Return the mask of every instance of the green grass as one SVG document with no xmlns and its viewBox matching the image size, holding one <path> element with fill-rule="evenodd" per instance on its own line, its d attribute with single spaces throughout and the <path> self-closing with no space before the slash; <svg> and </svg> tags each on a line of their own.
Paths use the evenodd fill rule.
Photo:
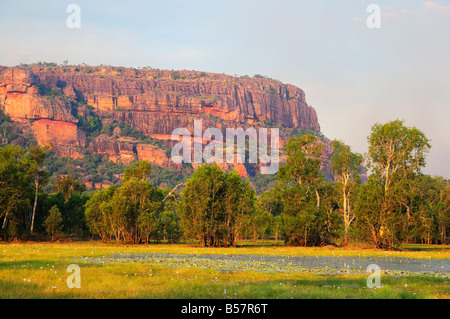
<svg viewBox="0 0 450 319">
<path fill-rule="evenodd" d="M 155 263 L 129 262 L 95 262 L 85 257 L 105 257 L 111 254 L 130 253 L 224 254 L 247 254 L 304 256 L 374 256 L 398 256 L 420 258 L 449 258 L 448 246 L 427 247 L 423 246 L 410 246 L 404 251 L 389 252 L 370 249 L 315 248 L 256 245 L 249 243 L 243 243 L 238 248 L 201 248 L 186 244 L 169 245 L 165 244 L 151 245 L 116 245 L 93 242 L 80 242 L 76 243 L 0 243 L 0 298 L 187 298 L 191 299 L 204 298 L 227 298 L 231 299 L 248 298 L 281 298 L 285 299 L 298 298 L 450 298 L 449 277 L 436 275 L 421 276 L 415 275 L 400 276 L 382 275 L 381 280 L 383 288 L 370 290 L 366 285 L 366 275 L 326 275 L 315 272 L 294 272 L 288 273 L 245 271 L 230 271 L 226 272 L 212 268 L 184 267 L 176 268 L 165 262 Z M 67 265 L 77 263 L 81 269 L 81 289 L 69 289 L 66 285 L 66 279 L 70 274 L 66 272 Z"/>
</svg>

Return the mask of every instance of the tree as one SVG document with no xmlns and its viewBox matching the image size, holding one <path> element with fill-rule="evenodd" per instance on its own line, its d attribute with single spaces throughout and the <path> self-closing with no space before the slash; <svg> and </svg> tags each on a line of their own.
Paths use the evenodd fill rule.
<svg viewBox="0 0 450 319">
<path fill-rule="evenodd" d="M 8 145 L 8 146 L 0 148 L 0 218 L 3 218 L 2 229 L 6 229 L 9 221 L 13 222 L 15 235 L 19 235 L 26 227 L 26 225 L 30 225 L 31 215 L 26 213 L 29 209 L 33 191 L 32 184 L 32 177 L 30 174 L 30 163 L 24 151 L 21 147 Z"/>
<path fill-rule="evenodd" d="M 79 237 L 83 236 L 87 231 L 86 227 L 85 212 L 85 204 L 90 198 L 86 195 L 80 195 L 79 193 L 75 193 L 71 195 L 67 201 L 64 201 L 64 209 L 62 210 L 62 214 L 64 222 L 64 227 L 63 229 L 66 234 L 75 235 Z"/>
<path fill-rule="evenodd" d="M 163 211 L 161 215 L 160 216 L 161 223 L 160 224 L 161 229 L 160 230 L 162 235 L 164 239 L 167 239 L 168 243 L 172 243 L 177 242 L 180 237 L 181 233 L 180 225 L 180 221 L 178 216 L 175 212 L 171 211 Z"/>
<path fill-rule="evenodd" d="M 275 237 L 275 244 L 277 244 L 280 236 L 282 232 L 283 226 L 282 214 L 284 209 L 283 205 L 282 194 L 282 190 L 279 184 L 276 184 L 270 191 L 266 191 L 259 196 L 255 203 L 255 206 L 257 210 L 266 212 L 268 215 L 268 227 L 267 231 Z"/>
<path fill-rule="evenodd" d="M 252 213 L 255 194 L 253 190 L 247 182 L 243 182 L 236 171 L 225 174 L 216 163 L 209 165 L 204 165 L 198 168 L 188 181 L 181 194 L 182 199 L 178 207 L 178 210 L 184 234 L 187 238 L 196 239 L 200 241 L 200 245 L 204 247 L 209 246 L 217 247 L 224 246 L 235 246 L 247 215 Z"/>
<path fill-rule="evenodd" d="M 283 193 L 283 204 L 284 210 L 283 215 L 284 227 L 285 243 L 291 245 L 301 245 L 306 246 L 313 243 L 312 236 L 315 230 L 315 222 L 317 214 L 317 208 L 314 195 L 309 191 L 307 187 L 303 187 L 298 184 L 296 184 L 291 187 L 285 189 Z"/>
<path fill-rule="evenodd" d="M 379 176 L 373 174 L 370 175 L 366 184 L 360 186 L 360 190 L 358 192 L 358 196 L 356 206 L 356 212 L 357 216 L 356 220 L 359 237 L 373 244 L 379 248 L 381 248 L 381 243 L 380 236 L 382 233 L 382 226 L 383 224 L 381 212 L 383 208 L 382 202 L 383 192 L 382 181 Z M 383 223 L 387 223 L 386 219 Z"/>
<path fill-rule="evenodd" d="M 120 206 L 120 210 L 116 213 L 122 217 L 124 224 L 123 232 L 124 238 L 127 242 L 139 243 L 144 232 L 146 237 L 150 236 L 153 232 L 157 230 L 158 214 L 159 209 L 164 196 L 159 188 L 155 188 L 145 179 L 139 179 L 135 177 L 131 177 L 123 183 L 114 195 L 112 200 L 115 212 Z"/>
<path fill-rule="evenodd" d="M 430 142 L 422 132 L 414 127 L 406 127 L 403 121 L 396 120 L 383 124 L 375 124 L 368 139 L 369 144 L 368 155 L 368 166 L 374 173 L 383 178 L 384 182 L 384 193 L 388 194 L 391 187 L 399 178 L 407 178 L 416 173 L 420 173 L 420 169 L 425 166 L 425 156 L 431 147 Z"/>
<path fill-rule="evenodd" d="M 254 190 L 251 187 L 248 181 L 243 181 L 236 170 L 234 170 L 224 175 L 224 187 L 222 203 L 223 203 L 224 217 L 223 233 L 227 235 L 227 245 L 236 246 L 237 242 L 242 231 L 248 216 L 253 216 L 255 212 L 254 209 L 254 204 L 256 195 Z"/>
<path fill-rule="evenodd" d="M 311 134 L 307 134 L 299 137 L 291 137 L 286 144 L 286 154 L 287 156 L 286 165 L 280 167 L 278 178 L 285 181 L 292 181 L 301 185 L 305 185 L 310 188 L 321 176 L 320 170 L 321 164 L 322 145 L 317 142 L 317 138 Z"/>
<path fill-rule="evenodd" d="M 162 189 L 153 187 L 148 180 L 151 170 L 151 166 L 146 160 L 134 163 L 124 171 L 124 178 L 120 187 L 111 186 L 107 189 L 95 193 L 92 197 L 86 204 L 86 219 L 87 225 L 92 233 L 100 235 L 104 241 L 107 235 L 114 236 L 117 242 L 121 241 L 133 243 L 140 243 L 143 239 L 148 243 L 150 236 L 158 237 L 159 225 L 159 213 L 164 196 Z"/>
<path fill-rule="evenodd" d="M 282 236 L 282 232 L 284 228 L 284 226 L 283 215 L 278 215 L 276 216 L 272 215 L 270 223 L 272 227 L 272 232 L 275 237 L 275 245 L 279 244 L 278 243 L 279 237 Z"/>
<path fill-rule="evenodd" d="M 142 160 L 144 161 L 138 161 L 131 164 L 129 168 L 125 169 L 124 174 L 123 181 L 125 182 L 132 178 L 132 177 L 143 180 L 147 180 L 150 176 L 152 169 L 151 164 L 146 160 Z"/>
<path fill-rule="evenodd" d="M 348 243 L 348 230 L 355 217 L 351 210 L 350 199 L 353 193 L 357 188 L 357 184 L 360 183 L 360 179 L 359 174 L 361 171 L 362 156 L 360 154 L 352 153 L 350 147 L 339 141 L 335 140 L 332 145 L 333 147 L 333 154 L 330 160 L 332 165 L 332 170 L 334 178 L 337 182 L 341 193 L 341 209 L 344 225 L 344 239 L 343 244 L 345 247 Z"/>
<path fill-rule="evenodd" d="M 306 134 L 299 137 L 291 137 L 286 144 L 286 152 L 287 156 L 286 165 L 281 166 L 277 178 L 284 182 L 285 188 L 283 195 L 283 204 L 284 210 L 283 214 L 285 237 L 286 243 L 296 245 L 302 244 L 306 246 L 313 233 L 315 220 L 320 213 L 320 194 L 318 186 L 323 177 L 320 171 L 321 161 L 322 145 L 318 142 L 316 137 L 310 134 Z"/>
<path fill-rule="evenodd" d="M 184 235 L 188 238 L 198 239 L 202 247 L 211 246 L 223 246 L 223 234 L 219 234 L 219 229 L 218 224 L 223 216 L 221 206 L 221 193 L 223 190 L 223 172 L 217 164 L 200 166 L 187 182 L 185 187 L 182 192 L 182 200 L 179 207 L 180 216 Z"/>
<path fill-rule="evenodd" d="M 402 202 L 406 209 L 405 213 L 406 217 L 405 227 L 406 239 L 427 244 L 436 243 L 445 243 L 446 241 L 449 222 L 448 181 L 438 175 L 434 177 L 427 175 L 417 175 L 410 184 L 411 190 L 410 189 L 411 196 L 407 202 Z"/>
<path fill-rule="evenodd" d="M 441 241 L 444 245 L 450 237 L 450 181 L 447 180 L 442 191 L 440 195 L 442 203 L 441 210 L 440 208 L 438 216 L 439 230 L 439 234 Z"/>
<path fill-rule="evenodd" d="M 50 234 L 52 238 L 52 241 L 54 241 L 54 238 L 62 228 L 62 224 L 63 220 L 60 212 L 57 206 L 53 206 L 50 210 L 49 212 L 50 214 L 49 215 L 44 222 L 44 226 L 48 234 Z"/>
<path fill-rule="evenodd" d="M 110 201 L 117 189 L 117 185 L 113 185 L 109 187 L 96 192 L 92 196 L 85 204 L 85 213 L 86 223 L 88 228 L 93 235 L 99 235 L 104 242 L 108 236 L 112 235 L 110 223 L 111 223 L 110 217 L 111 213 Z"/>
<path fill-rule="evenodd" d="M 380 203 L 379 210 L 374 212 L 378 217 L 377 224 L 370 224 L 373 233 L 371 237 L 377 247 L 384 248 L 393 248 L 399 241 L 403 233 L 399 231 L 399 226 L 404 222 L 401 214 L 402 204 L 406 197 L 411 196 L 407 192 L 409 184 L 413 177 L 420 173 L 421 168 L 425 166 L 425 156 L 431 146 L 429 141 L 421 131 L 414 127 L 406 127 L 403 121 L 397 120 L 382 124 L 374 124 L 368 140 L 369 144 L 368 153 L 368 166 L 375 177 L 369 187 L 383 187 L 378 191 L 371 190 L 366 194 L 379 195 L 371 199 Z M 362 219 L 370 223 L 371 218 L 367 218 L 365 210 L 362 210 Z"/>
<path fill-rule="evenodd" d="M 342 235 L 340 231 L 342 228 L 342 218 L 339 214 L 339 204 L 340 200 L 338 190 L 339 188 L 336 182 L 328 182 L 322 181 L 317 187 L 320 193 L 321 201 L 320 210 L 315 218 L 314 229 L 316 244 L 323 245 L 332 243 L 332 239 L 336 238 Z"/>
<path fill-rule="evenodd" d="M 83 183 L 79 181 L 74 178 L 73 174 L 69 174 L 67 175 L 62 177 L 58 180 L 53 183 L 53 190 L 56 191 L 60 191 L 63 193 L 66 203 L 72 195 L 76 193 L 80 194 L 84 192 L 86 189 L 86 185 Z"/>
<path fill-rule="evenodd" d="M 44 162 L 48 151 L 53 147 L 51 143 L 43 147 L 35 146 L 30 148 L 28 154 L 28 159 L 30 162 L 30 173 L 34 182 L 35 190 L 35 194 L 32 215 L 30 230 L 31 235 L 33 232 L 38 196 L 40 188 L 46 184 L 50 175 L 48 171 L 43 168 Z"/>
<path fill-rule="evenodd" d="M 263 238 L 269 225 L 270 215 L 267 211 L 256 209 L 255 213 L 249 215 L 247 219 L 246 228 L 247 233 L 251 236 L 253 244 L 260 238 Z"/>
</svg>

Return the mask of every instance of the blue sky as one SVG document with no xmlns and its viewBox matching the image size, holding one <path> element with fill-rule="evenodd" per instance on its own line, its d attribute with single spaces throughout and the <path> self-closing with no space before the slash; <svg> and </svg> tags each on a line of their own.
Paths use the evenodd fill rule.
<svg viewBox="0 0 450 319">
<path fill-rule="evenodd" d="M 413 0 L 368 1 L 360 0 L 323 1 L 265 0 L 182 0 L 120 1 L 17 1 L 0 1 L 0 65 L 14 65 L 42 61 L 99 64 L 135 67 L 149 66 L 164 69 L 189 69 L 229 74 L 246 75 L 262 74 L 301 87 L 306 93 L 307 103 L 316 108 L 323 133 L 329 138 L 342 140 L 362 154 L 367 151 L 367 140 L 372 124 L 397 119 L 405 119 L 406 125 L 419 127 L 432 141 L 432 149 L 428 157 L 425 173 L 450 177 L 450 79 L 450 0 L 417 1 Z M 66 7 L 73 2 L 81 7 L 81 29 L 68 29 Z M 373 2 L 381 7 L 381 29 L 368 29 L 366 7 Z"/>
</svg>

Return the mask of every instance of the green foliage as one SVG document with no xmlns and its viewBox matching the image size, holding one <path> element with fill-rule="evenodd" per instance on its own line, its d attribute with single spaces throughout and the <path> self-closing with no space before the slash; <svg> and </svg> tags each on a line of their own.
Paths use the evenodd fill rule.
<svg viewBox="0 0 450 319">
<path fill-rule="evenodd" d="M 86 189 L 86 185 L 82 183 L 74 178 L 73 174 L 68 174 L 70 175 L 63 176 L 58 180 L 56 180 L 53 184 L 53 190 L 57 192 L 61 191 L 64 196 L 66 203 L 72 195 L 76 193 L 80 194 L 84 192 Z"/>
<path fill-rule="evenodd" d="M 253 231 L 249 234 L 253 239 L 254 242 L 259 237 L 266 238 L 274 237 L 276 244 L 281 237 L 285 236 L 283 215 L 284 209 L 283 194 L 283 190 L 280 184 L 276 184 L 270 191 L 266 191 L 261 194 L 255 203 L 256 216 L 249 219 L 250 223 L 249 227 L 247 228 Z"/>
<path fill-rule="evenodd" d="M 363 160 L 361 155 L 356 153 L 352 153 L 350 147 L 339 141 L 335 140 L 333 143 L 333 154 L 330 160 L 332 165 L 332 171 L 334 178 L 338 185 L 338 190 L 340 193 L 341 201 L 337 201 L 341 203 L 340 208 L 342 214 L 344 225 L 344 246 L 347 245 L 348 239 L 348 230 L 355 217 L 353 213 L 353 201 L 357 192 L 359 184 L 361 180 L 359 175 L 361 171 L 362 160 Z"/>
<path fill-rule="evenodd" d="M 48 98 L 63 97 L 64 95 L 63 90 L 60 88 L 58 88 L 54 89 L 43 84 L 39 84 L 41 85 L 38 85 L 39 94 L 43 96 Z"/>
<path fill-rule="evenodd" d="M 10 232 L 11 235 L 18 237 L 30 227 L 31 223 L 31 204 L 33 200 L 34 191 L 32 174 L 35 169 L 25 151 L 22 147 L 9 145 L 0 149 L 0 218 L 3 230 L 7 229 L 8 223 L 11 223 Z"/>
<path fill-rule="evenodd" d="M 283 216 L 284 218 L 285 240 L 288 244 L 295 245 L 307 245 L 308 241 L 311 242 L 311 233 L 313 229 L 316 211 L 316 207 L 313 196 L 306 187 L 302 187 L 298 184 L 296 184 L 292 187 L 286 189 L 283 196 L 284 212 Z"/>
<path fill-rule="evenodd" d="M 44 222 L 44 226 L 47 232 L 47 233 L 51 235 L 53 242 L 55 235 L 57 235 L 62 229 L 62 217 L 61 213 L 57 207 L 58 206 L 54 206 L 49 210 L 49 215 Z"/>
<path fill-rule="evenodd" d="M 411 195 L 411 190 L 415 177 L 420 174 L 420 170 L 425 164 L 425 155 L 430 147 L 429 141 L 421 131 L 414 127 L 406 127 L 402 121 L 396 120 L 383 124 L 377 124 L 373 125 L 371 134 L 368 138 L 369 145 L 368 154 L 368 165 L 373 173 L 371 182 L 366 186 L 370 189 L 364 190 L 364 196 L 359 210 L 359 218 L 367 224 L 363 228 L 371 228 L 371 234 L 366 234 L 365 238 L 381 248 L 391 248 L 399 244 L 404 238 L 405 234 L 404 229 L 405 219 L 403 209 L 410 209 L 408 205 Z M 373 216 L 368 216 L 368 210 L 361 205 L 365 204 L 371 207 L 376 204 L 367 202 L 367 200 L 376 201 L 377 209 L 372 211 Z"/>
<path fill-rule="evenodd" d="M 269 78 L 260 74 L 256 74 L 252 76 L 254 77 L 252 78 L 261 79 L 267 79 Z"/>
<path fill-rule="evenodd" d="M 294 245 L 318 245 L 330 242 L 331 238 L 336 237 L 338 226 L 335 201 L 335 195 L 334 186 L 323 181 L 323 177 L 320 170 L 321 166 L 321 161 L 322 147 L 315 136 L 309 134 L 298 137 L 291 137 L 286 144 L 286 153 L 288 157 L 286 161 L 286 165 L 281 166 L 277 177 L 283 184 L 283 192 L 281 197 L 283 205 L 283 212 L 282 217 L 284 230 L 284 234 L 286 243 Z"/>
<path fill-rule="evenodd" d="M 408 198 L 404 203 L 402 211 L 403 220 L 401 224 L 403 226 L 400 230 L 401 239 L 411 241 L 427 244 L 436 243 L 446 243 L 450 226 L 450 186 L 449 182 L 441 177 L 435 177 L 420 174 L 414 177 L 408 184 L 410 190 Z"/>
<path fill-rule="evenodd" d="M 107 236 L 112 235 L 111 212 L 110 206 L 109 204 L 117 188 L 115 185 L 114 185 L 100 191 L 96 191 L 85 205 L 85 213 L 86 223 L 92 235 L 99 235 L 104 242 L 106 240 Z"/>
<path fill-rule="evenodd" d="M 134 176 L 123 182 L 120 188 L 118 188 L 113 197 L 111 203 L 113 215 L 117 221 L 116 228 L 121 233 L 116 233 L 115 238 L 119 239 L 121 235 L 125 242 L 130 242 L 139 243 L 143 236 L 147 242 L 149 237 L 153 235 L 157 237 L 158 226 L 157 222 L 159 218 L 158 213 L 163 197 L 161 190 L 152 186 L 147 180 L 138 178 Z"/>
<path fill-rule="evenodd" d="M 199 240 L 202 246 L 235 246 L 247 216 L 253 212 L 254 208 L 255 193 L 247 182 L 243 182 L 236 171 L 225 174 L 223 172 L 217 164 L 200 166 L 187 182 L 185 187 L 182 192 L 182 200 L 179 206 L 180 217 L 184 234 L 187 238 Z"/>
<path fill-rule="evenodd" d="M 180 238 L 181 234 L 180 219 L 176 213 L 172 211 L 163 211 L 160 216 L 160 237 L 166 240 L 170 243 L 178 242 Z"/>
<path fill-rule="evenodd" d="M 184 182 L 191 176 L 193 171 L 192 166 L 188 166 L 188 164 L 183 164 L 180 170 L 176 170 L 168 168 L 161 167 L 156 165 L 152 166 L 152 169 L 149 178 L 150 184 L 163 188 L 167 187 L 171 189 L 177 185 Z"/>
<path fill-rule="evenodd" d="M 277 181 L 276 180 L 275 175 L 271 174 L 262 174 L 258 172 L 253 176 L 249 176 L 247 179 L 251 184 L 253 188 L 256 192 L 259 195 L 274 188 Z"/>
<path fill-rule="evenodd" d="M 4 122 L 9 123 L 11 123 L 11 120 L 9 116 L 4 114 L 4 113 L 0 108 L 0 124 L 3 124 Z"/>
<path fill-rule="evenodd" d="M 80 129 L 90 134 L 90 137 L 94 136 L 98 136 L 101 133 L 102 127 L 101 121 L 99 120 L 98 116 L 94 115 L 89 115 L 86 119 L 80 115 L 77 116 L 78 119 L 78 123 L 77 124 Z"/>
<path fill-rule="evenodd" d="M 376 174 L 384 179 L 387 189 L 395 179 L 407 177 L 415 173 L 419 173 L 421 168 L 425 166 L 425 156 L 428 152 L 431 146 L 429 141 L 421 131 L 414 127 L 406 127 L 403 121 L 397 120 L 382 124 L 377 124 L 373 125 L 371 133 L 368 139 L 369 144 L 368 157 L 368 167 Z"/>
<path fill-rule="evenodd" d="M 9 116 L 4 114 L 4 113 L 0 108 L 0 146 L 5 146 L 10 144 L 17 145 L 24 147 L 28 147 L 33 146 L 37 144 L 32 135 L 33 134 L 25 133 L 13 123 Z"/>
<path fill-rule="evenodd" d="M 270 94 L 275 95 L 278 93 L 276 89 L 271 86 L 268 88 L 264 88 L 264 91 Z"/>
<path fill-rule="evenodd" d="M 123 182 L 120 187 L 112 186 L 106 189 L 95 192 L 91 199 L 86 203 L 86 223 L 92 233 L 98 235 L 104 240 L 109 236 L 114 236 L 117 242 L 122 241 L 132 243 L 138 243 L 142 241 L 148 242 L 150 237 L 157 239 L 164 230 L 159 222 L 160 218 L 159 214 L 162 200 L 164 196 L 161 189 L 153 187 L 147 180 L 151 170 L 150 164 L 146 161 L 135 162 L 130 168 L 125 170 Z"/>
<path fill-rule="evenodd" d="M 135 162 L 129 165 L 109 161 L 98 154 L 86 151 L 83 158 L 60 158 L 46 147 L 37 147 L 34 140 L 18 129 L 7 115 L 0 111 L 0 213 L 1 235 L 19 238 L 33 235 L 33 226 L 38 235 L 46 231 L 54 237 L 60 231 L 77 238 L 93 236 L 131 243 L 146 243 L 163 239 L 174 243 L 181 238 L 198 240 L 202 246 L 235 246 L 240 236 L 255 240 L 262 238 L 283 238 L 288 245 L 322 245 L 342 240 L 345 246 L 348 237 L 356 237 L 381 248 L 393 248 L 404 242 L 447 243 L 450 235 L 450 182 L 440 177 L 432 177 L 421 173 L 430 144 L 424 134 L 416 128 L 407 127 L 399 120 L 372 126 L 367 161 L 372 172 L 366 184 L 360 185 L 362 156 L 352 152 L 350 147 L 339 141 L 333 141 L 333 154 L 330 160 L 334 182 L 324 182 L 321 170 L 321 147 L 323 140 L 320 133 L 304 130 L 293 130 L 293 135 L 286 144 L 287 164 L 281 167 L 275 181 L 274 176 L 257 174 L 243 181 L 235 171 L 226 174 L 216 165 L 203 165 L 194 172 L 191 165 L 185 165 L 181 171 L 154 166 L 145 161 Z M 115 128 L 121 127 L 120 137 L 133 137 L 140 142 L 162 146 L 135 128 L 115 122 L 102 125 L 98 116 L 91 112 L 86 118 L 79 116 L 81 129 L 87 133 L 88 140 L 101 133 L 113 137 Z M 98 183 L 109 181 L 117 185 L 99 191 L 87 192 L 82 177 Z M 52 99 L 64 99 L 61 88 L 52 89 L 42 86 L 39 93 Z M 188 180 L 182 193 L 170 191 L 173 187 Z M 80 106 L 82 97 L 73 105 Z M 161 189 L 152 185 L 169 188 Z M 269 120 L 266 125 L 274 125 Z"/>
<path fill-rule="evenodd" d="M 181 77 L 178 72 L 172 72 L 171 76 L 173 80 L 176 80 L 181 78 Z"/>
<path fill-rule="evenodd" d="M 29 172 L 34 182 L 35 188 L 35 194 L 31 219 L 30 233 L 33 233 L 34 227 L 34 223 L 36 210 L 39 191 L 41 187 L 47 183 L 49 177 L 49 173 L 43 167 L 47 151 L 51 148 L 51 144 L 42 148 L 40 146 L 36 146 L 30 147 L 27 154 L 27 158 L 30 164 L 30 170 Z"/>
<path fill-rule="evenodd" d="M 124 173 L 123 182 L 127 182 L 129 180 L 133 178 L 140 180 L 146 180 L 149 178 L 151 171 L 152 168 L 150 164 L 147 160 L 143 160 L 145 161 L 140 161 L 132 163 L 129 168 L 125 169 Z"/>
<path fill-rule="evenodd" d="M 303 136 L 304 135 L 311 135 L 315 136 L 321 141 L 326 141 L 327 139 L 323 134 L 323 133 L 315 131 L 311 129 L 294 128 L 296 129 L 292 129 L 291 132 L 292 136 L 299 137 Z"/>
<path fill-rule="evenodd" d="M 309 187 L 313 185 L 315 181 L 321 178 L 321 172 L 320 172 L 322 148 L 321 144 L 317 143 L 317 140 L 315 136 L 309 134 L 298 137 L 291 137 L 286 144 L 286 154 L 288 157 L 285 165 L 281 167 L 278 176 L 279 179 L 287 182 L 291 181 L 295 183 L 304 184 Z"/>
<path fill-rule="evenodd" d="M 50 208 L 56 206 L 61 213 L 62 219 L 62 231 L 69 236 L 80 239 L 89 235 L 89 233 L 86 225 L 84 204 L 89 200 L 89 196 L 85 194 L 81 194 L 77 192 L 73 193 L 66 201 L 63 192 L 59 191 L 51 194 L 44 193 L 40 193 L 38 203 L 38 207 L 36 213 L 36 231 L 40 232 L 44 230 L 43 223 L 46 217 L 48 217 Z"/>
<path fill-rule="evenodd" d="M 35 63 L 36 65 L 40 66 L 55 67 L 59 65 L 55 62 L 44 62 L 38 61 L 40 62 Z"/>
<path fill-rule="evenodd" d="M 332 145 L 333 149 L 333 154 L 330 159 L 332 165 L 333 175 L 335 180 L 344 182 L 349 180 L 355 181 L 360 180 L 359 175 L 362 169 L 361 167 L 362 163 L 362 155 L 357 153 L 353 153 L 348 145 L 346 145 L 342 142 L 335 140 Z"/>
<path fill-rule="evenodd" d="M 268 118 L 264 120 L 264 124 L 267 126 L 271 127 L 273 123 L 272 123 L 271 119 Z"/>
</svg>

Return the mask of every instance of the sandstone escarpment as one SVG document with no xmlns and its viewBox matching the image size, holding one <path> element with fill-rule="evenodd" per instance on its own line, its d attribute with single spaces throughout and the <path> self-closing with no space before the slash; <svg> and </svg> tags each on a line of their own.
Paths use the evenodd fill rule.
<svg viewBox="0 0 450 319">
<path fill-rule="evenodd" d="M 78 130 L 77 125 L 78 120 L 71 114 L 71 108 L 69 103 L 65 100 L 61 98 L 55 98 L 51 99 L 43 97 L 39 92 L 40 78 L 33 73 L 32 70 L 19 68 L 2 68 L 0 71 L 0 106 L 3 112 L 11 117 L 12 120 L 19 122 L 23 124 L 28 124 L 28 128 L 34 135 L 39 144 L 43 144 L 52 142 L 59 154 L 75 157 L 81 156 L 81 148 L 84 144 L 84 134 Z"/>
<path fill-rule="evenodd" d="M 107 156 L 114 161 L 130 162 L 134 159 L 147 159 L 160 166 L 171 167 L 169 153 L 152 145 L 143 144 L 138 140 L 129 140 L 100 136 L 87 140 L 79 121 L 97 117 L 102 124 L 117 122 L 128 125 L 170 147 L 174 142 L 169 140 L 174 129 L 183 127 L 193 132 L 194 120 L 202 119 L 203 128 L 216 127 L 222 130 L 226 128 L 275 126 L 290 129 L 310 130 L 319 132 L 320 128 L 315 110 L 305 102 L 305 94 L 300 88 L 262 77 L 234 77 L 226 75 L 193 71 L 175 71 L 99 66 L 52 66 L 34 65 L 27 67 L 0 67 L 0 108 L 15 121 L 27 124 L 39 143 L 52 142 L 59 155 L 82 157 L 85 149 Z M 281 146 L 290 134 L 281 133 Z M 246 174 L 245 167 L 237 167 L 242 175 Z"/>
<path fill-rule="evenodd" d="M 138 140 L 131 138 L 115 138 L 104 135 L 100 135 L 93 140 L 93 142 L 89 145 L 88 149 L 101 155 L 107 157 L 112 161 L 116 163 L 120 161 L 127 164 L 131 163 L 134 160 L 147 160 L 150 162 L 162 167 L 169 167 L 176 168 L 177 166 L 170 162 L 167 152 L 151 144 L 141 144 Z"/>
</svg>

